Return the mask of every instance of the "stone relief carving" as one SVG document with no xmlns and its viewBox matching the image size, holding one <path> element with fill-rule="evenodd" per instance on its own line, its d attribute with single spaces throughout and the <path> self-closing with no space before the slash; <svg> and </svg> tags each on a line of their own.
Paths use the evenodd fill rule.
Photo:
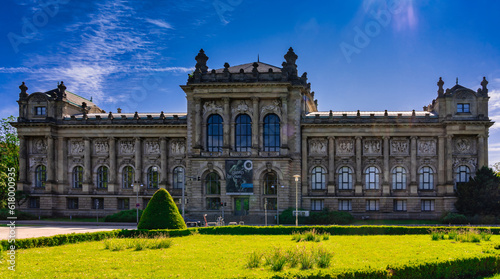
<svg viewBox="0 0 500 279">
<path fill-rule="evenodd" d="M 456 140 L 455 144 L 456 148 L 459 152 L 464 153 L 470 150 L 471 148 L 471 143 L 468 139 L 464 138 L 460 138 Z"/>
<path fill-rule="evenodd" d="M 45 154 L 47 151 L 47 144 L 45 139 L 41 138 L 37 139 L 34 142 L 33 150 L 35 154 L 36 153 Z"/>
<path fill-rule="evenodd" d="M 474 169 L 477 168 L 477 158 L 473 157 L 459 158 L 455 157 L 454 159 L 453 157 L 453 169 L 454 169 L 461 165 L 466 165 L 473 166 Z M 473 171 L 475 170 L 471 170 L 471 172 Z"/>
<path fill-rule="evenodd" d="M 214 101 L 208 101 L 203 104 L 203 113 L 204 115 L 208 113 L 223 113 L 223 106 L 219 105 Z"/>
<path fill-rule="evenodd" d="M 309 142 L 309 149 L 311 154 L 316 154 L 327 155 L 327 145 L 326 140 L 322 139 L 311 139 Z"/>
<path fill-rule="evenodd" d="M 43 164 L 45 165 L 47 161 L 47 159 L 42 157 L 31 157 L 29 160 L 29 164 L 30 168 L 32 168 L 39 165 Z"/>
<path fill-rule="evenodd" d="M 369 140 L 365 140 L 364 142 L 363 149 L 363 153 L 366 154 L 377 154 L 375 155 L 381 154 L 381 141 L 377 139 L 371 139 Z"/>
<path fill-rule="evenodd" d="M 184 155 L 185 153 L 185 142 L 183 141 L 172 141 L 171 146 L 171 150 L 172 154 L 177 155 Z"/>
<path fill-rule="evenodd" d="M 431 166 L 435 168 L 437 165 L 437 159 L 434 157 L 423 157 L 418 160 L 418 166 Z"/>
<path fill-rule="evenodd" d="M 417 148 L 418 146 L 418 155 L 435 155 L 436 153 L 436 141 L 433 139 L 420 139 L 419 138 Z"/>
<path fill-rule="evenodd" d="M 253 113 L 253 109 L 247 105 L 245 100 L 241 100 L 237 105 L 232 108 L 232 113 L 233 115 L 241 113 L 243 113 L 247 112 L 251 114 Z"/>
<path fill-rule="evenodd" d="M 261 110 L 261 114 L 263 115 L 268 112 L 273 112 L 277 114 L 277 115 L 281 115 L 281 102 L 278 100 L 274 100 L 271 105 L 263 106 Z"/>
<path fill-rule="evenodd" d="M 409 154 L 409 145 L 408 140 L 391 140 L 390 149 L 391 155 L 405 155 Z"/>
<path fill-rule="evenodd" d="M 84 142 L 82 141 L 72 141 L 71 144 L 71 154 L 82 154 L 84 151 Z"/>
<path fill-rule="evenodd" d="M 354 155 L 354 140 L 352 139 L 340 139 L 337 141 L 337 145 L 336 152 L 337 150 L 337 155 Z"/>
<path fill-rule="evenodd" d="M 135 145 L 134 141 L 130 140 L 124 140 L 120 142 L 120 153 L 125 154 L 133 154 L 135 151 Z"/>
<path fill-rule="evenodd" d="M 146 153 L 151 154 L 159 154 L 160 152 L 160 146 L 158 141 L 150 141 L 146 142 Z"/>
<path fill-rule="evenodd" d="M 107 141 L 99 140 L 100 141 L 96 141 L 94 145 L 95 147 L 95 153 L 98 154 L 107 154 L 109 150 L 109 146 Z"/>
</svg>

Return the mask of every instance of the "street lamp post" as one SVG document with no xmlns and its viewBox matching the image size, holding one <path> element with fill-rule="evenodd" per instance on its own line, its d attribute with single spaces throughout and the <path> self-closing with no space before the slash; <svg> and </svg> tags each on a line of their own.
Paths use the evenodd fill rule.
<svg viewBox="0 0 500 279">
<path fill-rule="evenodd" d="M 298 226 L 298 180 L 300 177 L 300 175 L 294 175 L 293 177 L 295 178 L 296 190 L 296 202 L 295 206 L 296 210 L 295 212 L 296 218 L 296 226 Z"/>
<path fill-rule="evenodd" d="M 138 196 L 140 189 L 141 186 L 142 188 L 143 187 L 143 183 L 142 185 L 141 183 L 139 188 L 139 186 L 136 187 L 138 187 L 136 193 L 137 194 L 136 197 L 136 220 L 138 226 L 139 218 L 139 205 L 138 207 L 139 203 Z M 133 189 L 134 186 L 135 185 L 131 185 Z"/>
</svg>

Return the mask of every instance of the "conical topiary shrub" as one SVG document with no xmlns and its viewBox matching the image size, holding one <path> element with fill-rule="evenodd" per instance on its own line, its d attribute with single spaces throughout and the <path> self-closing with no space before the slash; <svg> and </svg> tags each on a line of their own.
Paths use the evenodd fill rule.
<svg viewBox="0 0 500 279">
<path fill-rule="evenodd" d="M 187 229 L 186 225 L 173 199 L 169 193 L 164 189 L 158 189 L 152 198 L 143 213 L 138 225 L 138 229 Z"/>
</svg>

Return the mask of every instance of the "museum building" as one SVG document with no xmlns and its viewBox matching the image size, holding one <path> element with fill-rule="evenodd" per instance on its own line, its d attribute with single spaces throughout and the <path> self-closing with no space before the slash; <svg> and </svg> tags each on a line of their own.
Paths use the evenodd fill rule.
<svg viewBox="0 0 500 279">
<path fill-rule="evenodd" d="M 309 211 L 334 210 L 347 211 L 356 217 L 395 219 L 401 218 L 424 219 L 438 218 L 445 212 L 454 210 L 456 185 L 469 179 L 479 167 L 488 165 L 488 129 L 493 123 L 488 116 L 488 91 L 486 78 L 480 82 L 481 87 L 475 91 L 456 84 L 450 89 L 443 89 L 444 82 L 439 78 L 436 98 L 420 111 L 317 111 L 317 103 L 305 73 L 299 76 L 296 63 L 297 56 L 290 47 L 280 68 L 258 61 L 232 67 L 226 62 L 222 68 L 209 70 L 203 49 L 197 54 L 195 70 L 181 87 L 187 97 L 187 113 L 138 113 L 106 112 L 90 101 L 66 90 L 62 81 L 55 90 L 28 94 L 24 81 L 20 88 L 18 121 L 14 123 L 20 139 L 20 163 L 18 189 L 29 192 L 31 196 L 21 209 L 41 216 L 104 216 L 120 211 L 145 206 L 158 188 L 166 188 L 181 208 L 183 192 L 185 213 L 188 217 L 201 220 L 206 213 L 210 222 L 223 213 L 226 221 L 245 221 L 249 223 L 263 223 L 267 213 L 271 224 L 277 212 L 295 206 L 297 200 L 300 208 Z"/>
</svg>

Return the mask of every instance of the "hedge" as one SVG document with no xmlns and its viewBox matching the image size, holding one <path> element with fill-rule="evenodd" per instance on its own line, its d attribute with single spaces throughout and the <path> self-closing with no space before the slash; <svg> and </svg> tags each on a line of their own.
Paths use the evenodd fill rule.
<svg viewBox="0 0 500 279">
<path fill-rule="evenodd" d="M 220 226 L 218 227 L 206 227 L 175 230 L 119 230 L 88 233 L 76 233 L 35 238 L 17 239 L 15 243 L 16 249 L 46 247 L 89 241 L 96 241 L 108 238 L 121 237 L 132 237 L 140 235 L 145 235 L 149 237 L 153 237 L 160 234 L 167 234 L 171 237 L 178 237 L 187 236 L 196 233 L 208 235 L 289 235 L 295 232 L 304 232 L 314 229 L 319 233 L 328 233 L 332 235 L 401 235 L 424 234 L 429 234 L 431 229 L 446 231 L 454 229 L 467 228 L 465 227 L 428 227 L 406 226 L 302 226 L 298 227 L 290 226 Z M 478 230 L 490 230 L 492 234 L 500 235 L 500 227 L 489 228 L 481 227 L 474 227 Z M 6 249 L 11 245 L 7 240 L 1 240 L 0 246 Z"/>
</svg>

